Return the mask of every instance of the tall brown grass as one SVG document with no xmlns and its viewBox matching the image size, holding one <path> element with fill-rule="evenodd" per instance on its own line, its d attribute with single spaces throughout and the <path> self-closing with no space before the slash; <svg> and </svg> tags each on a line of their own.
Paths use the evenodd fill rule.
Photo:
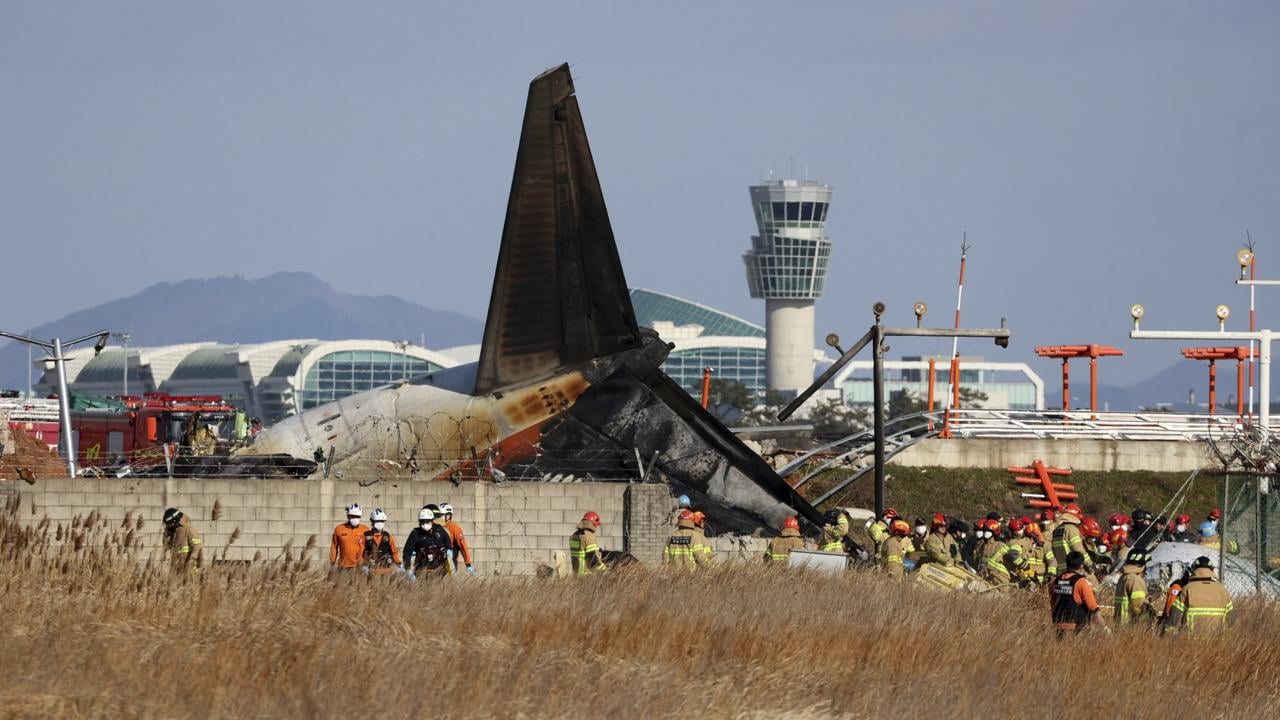
<svg viewBox="0 0 1280 720">
<path fill-rule="evenodd" d="M 1158 637 L 1142 630 L 1054 641 L 1041 593 L 944 594 L 860 572 L 837 578 L 734 565 L 696 576 L 667 576 L 642 569 L 600 578 L 564 580 L 517 579 L 402 582 L 326 577 L 316 548 L 245 568 L 216 565 L 197 575 L 173 574 L 149 548 L 157 538 L 128 524 L 113 528 L 89 517 L 60 530 L 67 542 L 52 542 L 60 529 L 47 523 L 25 530 L 0 517 L 0 605 L 4 650 L 0 657 L 0 716 L 65 717 L 642 717 L 885 717 L 928 712 L 934 717 L 1269 717 L 1280 704 L 1280 609 L 1270 603 L 1239 601 L 1235 626 L 1225 637 Z"/>
</svg>

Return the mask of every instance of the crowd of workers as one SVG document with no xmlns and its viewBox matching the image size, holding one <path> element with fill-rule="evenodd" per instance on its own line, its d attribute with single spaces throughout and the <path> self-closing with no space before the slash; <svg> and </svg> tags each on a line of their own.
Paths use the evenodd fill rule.
<svg viewBox="0 0 1280 720">
<path fill-rule="evenodd" d="M 1053 620 L 1060 632 L 1077 632 L 1103 623 L 1094 581 L 1118 569 L 1113 618 L 1117 626 L 1152 622 L 1163 630 L 1227 624 L 1232 607 L 1230 595 L 1213 574 L 1211 556 L 1220 553 L 1220 509 L 1212 510 L 1194 533 L 1190 530 L 1191 516 L 1182 514 L 1170 522 L 1143 509 L 1110 516 L 1107 529 L 1073 504 L 1007 520 L 995 511 L 971 524 L 940 513 L 910 523 L 891 507 L 865 525 L 869 548 L 855 538 L 849 513 L 834 508 L 825 515 L 817 540 L 811 546 L 801 534 L 798 519 L 787 516 L 778 535 L 770 540 L 763 557 L 766 563 L 788 563 L 792 551 L 809 548 L 848 555 L 856 562 L 875 566 L 891 576 L 902 577 L 928 563 L 968 569 L 998 587 L 1048 587 Z M 423 505 L 401 552 L 387 527 L 388 513 L 377 507 L 370 515 L 371 527 L 363 524 L 364 512 L 358 503 L 346 507 L 347 521 L 334 529 L 328 561 L 332 572 L 361 571 L 370 575 L 447 576 L 459 572 L 459 566 L 474 575 L 471 551 L 449 503 Z M 706 535 L 706 515 L 691 508 L 688 496 L 680 496 L 663 554 L 663 564 L 692 572 L 713 563 L 713 549 Z M 1164 542 L 1195 542 L 1206 550 L 1163 593 L 1163 605 L 1148 594 L 1144 570 L 1157 543 Z M 597 512 L 587 512 L 568 540 L 572 573 L 585 576 L 608 570 L 609 565 L 596 537 L 602 521 Z M 164 512 L 165 544 L 174 563 L 198 569 L 204 565 L 201 539 L 182 512 L 171 507 Z"/>
</svg>

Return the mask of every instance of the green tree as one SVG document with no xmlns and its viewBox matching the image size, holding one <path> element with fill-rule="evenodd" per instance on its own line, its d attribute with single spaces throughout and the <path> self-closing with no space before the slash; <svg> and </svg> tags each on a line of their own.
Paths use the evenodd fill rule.
<svg viewBox="0 0 1280 720">
<path fill-rule="evenodd" d="M 726 423 L 734 422 L 753 413 L 758 405 L 756 398 L 744 384 L 738 381 L 722 379 L 712 379 L 710 383 L 708 409 L 722 421 Z"/>
<path fill-rule="evenodd" d="M 814 435 L 843 437 L 863 431 L 871 425 L 871 409 L 851 406 L 836 398 L 829 398 L 814 405 L 809 411 L 808 420 L 812 423 Z"/>
</svg>

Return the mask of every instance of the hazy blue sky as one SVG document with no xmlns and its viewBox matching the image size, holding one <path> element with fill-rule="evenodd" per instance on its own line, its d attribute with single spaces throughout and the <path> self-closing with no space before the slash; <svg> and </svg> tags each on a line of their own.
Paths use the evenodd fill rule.
<svg viewBox="0 0 1280 720">
<path fill-rule="evenodd" d="M 19 330 L 165 279 L 297 269 L 314 272 L 344 291 L 396 294 L 424 304 L 484 317 L 528 80 L 547 66 L 570 60 L 630 284 L 678 293 L 760 322 L 764 303 L 748 298 L 740 257 L 754 229 L 746 187 L 769 172 L 802 174 L 834 185 L 832 281 L 818 307 L 818 332 L 861 333 L 873 299 L 886 300 L 892 320 L 909 323 L 911 301 L 928 300 L 937 324 L 950 322 L 961 231 L 973 242 L 966 291 L 965 324 L 990 326 L 1006 315 L 1015 335 L 1010 351 L 968 342 L 968 352 L 1027 359 L 1036 343 L 1109 342 L 1131 349 L 1132 360 L 1107 363 L 1104 382 L 1130 382 L 1176 360 L 1176 345 L 1127 341 L 1129 304 L 1145 302 L 1149 327 L 1213 327 L 1213 306 L 1228 301 L 1234 311 L 1230 327 L 1247 325 L 1247 292 L 1233 286 L 1235 250 L 1252 229 L 1262 276 L 1280 277 L 1280 8 L 1274 3 L 956 3 L 247 3 L 2 3 L 0 7 L 0 208 L 5 288 L 0 327 Z M 1261 322 L 1280 328 L 1280 288 L 1260 291 Z M 945 344 L 897 342 L 892 354 L 944 350 Z M 63 270 L 76 280 L 57 289 L 52 278 Z M 1057 365 L 1037 360 L 1034 366 L 1051 378 Z"/>
</svg>

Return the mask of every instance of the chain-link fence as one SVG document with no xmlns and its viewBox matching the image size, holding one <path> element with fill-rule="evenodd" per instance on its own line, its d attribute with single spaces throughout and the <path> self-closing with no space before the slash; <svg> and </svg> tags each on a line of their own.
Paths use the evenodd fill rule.
<svg viewBox="0 0 1280 720">
<path fill-rule="evenodd" d="M 1277 493 L 1275 478 L 1268 476 L 1237 474 L 1227 474 L 1222 481 L 1222 507 L 1224 512 L 1219 557 L 1214 558 L 1221 569 L 1221 579 L 1235 597 L 1260 592 L 1280 596 L 1280 497 Z"/>
</svg>

